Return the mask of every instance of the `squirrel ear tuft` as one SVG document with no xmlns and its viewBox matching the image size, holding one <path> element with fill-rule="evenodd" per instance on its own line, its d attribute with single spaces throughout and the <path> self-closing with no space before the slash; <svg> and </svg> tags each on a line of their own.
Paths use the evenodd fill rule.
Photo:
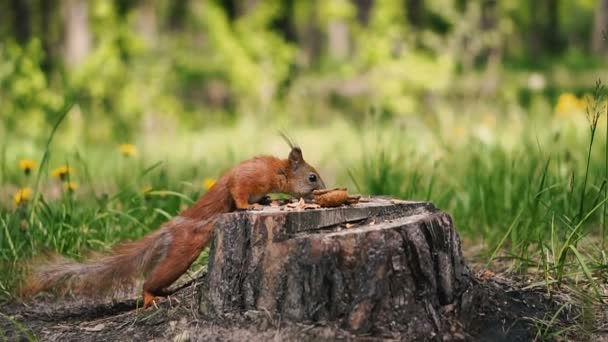
<svg viewBox="0 0 608 342">
<path fill-rule="evenodd" d="M 298 147 L 293 147 L 290 152 L 288 157 L 289 161 L 294 165 L 292 166 L 297 166 L 302 163 L 304 162 L 303 157 L 301 149 Z"/>
</svg>

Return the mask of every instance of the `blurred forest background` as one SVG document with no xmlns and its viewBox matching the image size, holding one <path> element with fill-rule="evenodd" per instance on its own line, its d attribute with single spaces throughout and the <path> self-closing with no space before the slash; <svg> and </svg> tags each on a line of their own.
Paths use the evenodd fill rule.
<svg viewBox="0 0 608 342">
<path fill-rule="evenodd" d="M 89 250 L 105 250 L 120 241 L 139 238 L 192 204 L 229 166 L 257 154 L 287 155 L 288 148 L 276 132 L 283 128 L 302 146 L 305 159 L 318 168 L 328 186 L 348 186 L 350 192 L 391 195 L 406 199 L 431 201 L 454 216 L 468 258 L 479 258 L 484 265 L 499 260 L 497 269 L 517 270 L 539 281 L 550 291 L 570 281 L 582 296 L 594 296 L 600 304 L 608 292 L 608 155 L 606 91 L 596 80 L 608 77 L 606 30 L 608 26 L 608 0 L 225 0 L 89 0 L 0 0 L 0 296 L 9 296 L 21 272 L 22 261 L 47 249 L 78 259 Z"/>
<path fill-rule="evenodd" d="M 4 0 L 0 4 L 0 101 L 2 105 L 0 134 L 28 138 L 45 138 L 69 94 L 77 97 L 77 115 L 71 115 L 76 132 L 71 143 L 115 141 L 129 139 L 146 130 L 193 130 L 215 125 L 231 124 L 245 116 L 279 125 L 287 123 L 321 125 L 338 115 L 357 124 L 371 112 L 387 121 L 410 115 L 438 115 L 444 105 L 465 113 L 488 101 L 492 112 L 498 114 L 517 107 L 527 110 L 532 106 L 553 107 L 564 91 L 579 96 L 590 90 L 605 64 L 606 48 L 601 31 L 608 25 L 608 0 L 477 1 L 473 0 L 225 0 L 187 0 L 165 1 L 141 0 Z"/>
</svg>

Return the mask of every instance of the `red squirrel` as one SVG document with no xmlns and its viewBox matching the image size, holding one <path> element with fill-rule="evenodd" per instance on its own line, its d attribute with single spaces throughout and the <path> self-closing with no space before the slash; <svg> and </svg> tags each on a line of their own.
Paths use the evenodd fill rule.
<svg viewBox="0 0 608 342">
<path fill-rule="evenodd" d="M 55 260 L 38 268 L 26 281 L 21 294 L 30 295 L 43 291 L 52 290 L 70 291 L 75 294 L 92 295 L 111 290 L 129 287 L 138 276 L 143 274 L 145 278 L 143 289 L 144 308 L 150 307 L 158 296 L 167 295 L 166 289 L 186 271 L 211 240 L 215 226 L 214 218 L 219 214 L 239 210 L 246 210 L 270 193 L 286 193 L 296 198 L 309 197 L 314 190 L 326 188 L 317 170 L 304 161 L 301 149 L 290 143 L 291 150 L 287 159 L 281 159 L 270 156 L 260 156 L 242 162 L 222 176 L 195 204 L 138 241 L 123 243 L 115 247 L 109 254 L 91 258 L 87 261 L 80 263 L 64 259 Z"/>
</svg>

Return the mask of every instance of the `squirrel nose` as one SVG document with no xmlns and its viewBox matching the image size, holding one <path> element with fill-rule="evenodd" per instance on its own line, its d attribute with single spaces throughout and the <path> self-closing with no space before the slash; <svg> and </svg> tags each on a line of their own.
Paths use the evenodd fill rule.
<svg viewBox="0 0 608 342">
<path fill-rule="evenodd" d="M 326 187 L 322 179 L 319 178 L 318 185 L 318 189 L 325 189 Z"/>
</svg>

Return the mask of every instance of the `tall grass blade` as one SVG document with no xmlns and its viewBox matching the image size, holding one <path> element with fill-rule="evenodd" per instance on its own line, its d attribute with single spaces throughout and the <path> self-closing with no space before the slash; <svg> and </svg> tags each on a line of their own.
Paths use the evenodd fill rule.
<svg viewBox="0 0 608 342">
<path fill-rule="evenodd" d="M 520 218 L 524 210 L 524 207 L 522 207 L 503 236 L 498 244 L 493 251 L 487 264 L 488 265 L 494 260 L 497 254 L 502 248 L 503 245 L 507 238 L 511 233 L 514 228 L 519 221 Z"/>
<path fill-rule="evenodd" d="M 571 245 L 568 248 L 572 251 L 581 267 L 584 274 L 587 279 L 592 287 L 595 293 L 598 300 L 603 303 L 602 296 L 598 286 L 589 269 L 585 261 L 585 259 L 579 252 L 575 246 Z"/>
<path fill-rule="evenodd" d="M 605 198 L 583 217 L 575 227 L 573 228 L 568 237 L 562 246 L 558 258 L 558 273 L 557 271 L 558 279 L 561 281 L 563 273 L 563 270 L 568 249 L 573 245 L 573 241 L 575 236 L 586 221 L 603 205 L 608 201 L 608 198 Z"/>
<path fill-rule="evenodd" d="M 50 146 L 59 127 L 70 111 L 73 106 L 75 102 L 72 98 L 67 98 L 64 106 L 60 112 L 58 118 L 52 128 L 48 138 L 44 147 L 44 151 L 43 156 L 41 160 L 34 187 L 34 193 L 30 215 L 30 222 L 33 222 L 34 215 L 35 209 L 40 197 L 39 186 L 43 171 L 46 167 L 49 159 L 50 151 Z"/>
</svg>

